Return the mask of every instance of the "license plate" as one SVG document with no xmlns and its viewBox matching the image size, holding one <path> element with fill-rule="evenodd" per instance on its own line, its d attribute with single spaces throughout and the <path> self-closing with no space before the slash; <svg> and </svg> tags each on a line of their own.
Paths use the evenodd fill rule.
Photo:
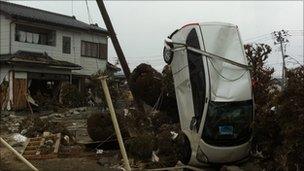
<svg viewBox="0 0 304 171">
<path fill-rule="evenodd" d="M 219 126 L 219 133 L 222 135 L 233 135 L 233 126 Z"/>
</svg>

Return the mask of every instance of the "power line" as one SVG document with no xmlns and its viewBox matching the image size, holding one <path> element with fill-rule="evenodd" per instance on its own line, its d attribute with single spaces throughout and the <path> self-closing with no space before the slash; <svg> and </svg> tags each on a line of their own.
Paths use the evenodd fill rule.
<svg viewBox="0 0 304 171">
<path fill-rule="evenodd" d="M 272 33 L 268 33 L 266 34 L 265 34 L 257 36 L 252 37 L 244 40 L 244 42 L 250 41 L 254 42 L 260 39 L 263 39 L 267 37 L 272 35 Z M 299 32 L 303 33 L 303 30 L 289 30 L 286 32 Z M 293 33 L 292 35 L 294 35 Z"/>
<path fill-rule="evenodd" d="M 290 32 L 303 32 L 304 30 L 287 30 Z"/>
<path fill-rule="evenodd" d="M 74 4 L 73 0 L 71 0 L 71 11 L 73 17 L 74 15 Z"/>
<path fill-rule="evenodd" d="M 295 57 L 288 55 L 288 57 L 292 59 L 298 64 L 302 66 L 303 64 L 300 63 Z"/>
<path fill-rule="evenodd" d="M 265 34 L 253 37 L 249 38 L 243 41 L 247 41 L 256 39 L 270 35 L 272 34 L 268 33 L 266 34 Z"/>
<path fill-rule="evenodd" d="M 259 42 L 263 40 L 263 41 L 267 40 L 271 40 L 273 38 L 271 37 L 263 37 L 265 38 L 260 38 L 255 40 L 249 41 L 246 42 L 250 42 L 254 43 Z"/>
<path fill-rule="evenodd" d="M 85 0 L 87 11 L 89 22 L 89 24 L 93 24 L 92 18 L 90 14 L 90 8 L 89 10 L 88 0 Z"/>
<path fill-rule="evenodd" d="M 303 35 L 303 33 L 290 33 L 290 36 Z"/>
</svg>

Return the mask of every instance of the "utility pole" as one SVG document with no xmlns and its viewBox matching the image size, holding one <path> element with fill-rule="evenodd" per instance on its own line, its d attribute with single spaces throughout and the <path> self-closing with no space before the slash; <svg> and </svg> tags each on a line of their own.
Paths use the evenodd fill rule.
<svg viewBox="0 0 304 171">
<path fill-rule="evenodd" d="M 103 0 L 96 0 L 97 3 L 101 14 L 102 16 L 107 29 L 109 31 L 111 40 L 113 44 L 115 50 L 121 65 L 124 73 L 126 77 L 127 81 L 128 84 L 133 96 L 136 103 L 136 106 L 138 110 L 144 114 L 145 112 L 144 108 L 142 103 L 138 97 L 131 83 L 130 77 L 131 73 L 128 65 L 121 47 L 118 40 L 113 26 L 111 22 L 110 18 L 108 14 L 105 6 Z"/>
<path fill-rule="evenodd" d="M 282 30 L 280 31 L 274 31 L 272 34 L 274 38 L 274 43 L 275 45 L 279 44 L 283 62 L 282 67 L 282 77 L 283 85 L 283 89 L 285 89 L 286 79 L 286 65 L 285 58 L 288 57 L 284 52 L 285 52 L 283 45 L 284 43 L 288 43 L 289 42 L 287 38 L 286 40 L 286 37 L 289 36 L 288 31 Z M 286 47 L 285 48 L 286 50 Z"/>
</svg>

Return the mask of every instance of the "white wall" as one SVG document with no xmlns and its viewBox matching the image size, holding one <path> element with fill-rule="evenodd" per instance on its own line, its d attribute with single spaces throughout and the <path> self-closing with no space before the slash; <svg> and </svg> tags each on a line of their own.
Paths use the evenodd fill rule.
<svg viewBox="0 0 304 171">
<path fill-rule="evenodd" d="M 0 64 L 0 84 L 1 84 L 5 77 L 8 76 L 8 75 L 10 68 L 6 66 L 5 66 L 2 64 Z"/>
<path fill-rule="evenodd" d="M 45 26 L 40 24 L 35 24 L 35 26 L 44 27 L 48 29 L 52 29 L 56 30 L 56 46 L 52 46 L 35 44 L 19 42 L 15 41 L 15 28 L 16 24 L 14 22 L 11 27 L 12 29 L 11 33 L 12 43 L 11 51 L 12 54 L 20 50 L 34 52 L 45 52 L 54 59 L 67 61 L 73 63 L 78 64 L 84 68 L 81 70 L 76 70 L 72 72 L 76 74 L 86 75 L 90 75 L 96 72 L 100 69 L 105 71 L 107 62 L 105 59 L 101 59 L 85 57 L 81 57 L 81 40 L 90 41 L 90 42 L 107 44 L 108 40 L 106 36 L 102 35 L 94 34 L 90 34 L 85 32 L 79 31 L 71 31 L 71 29 L 67 29 L 49 26 Z M 0 54 L 9 53 L 9 26 L 10 20 L 2 20 L 3 16 L 1 16 L 1 48 Z M 71 54 L 66 54 L 62 53 L 62 36 L 67 36 L 71 37 Z M 4 26 L 2 26 L 2 21 L 4 24 Z M 2 27 L 3 27 L 3 31 L 2 32 Z M 2 34 L 4 35 L 2 38 Z"/>
<path fill-rule="evenodd" d="M 10 20 L 6 18 L 2 15 L 0 15 L 0 54 L 8 54 L 9 52 L 9 41 L 10 25 Z"/>
</svg>

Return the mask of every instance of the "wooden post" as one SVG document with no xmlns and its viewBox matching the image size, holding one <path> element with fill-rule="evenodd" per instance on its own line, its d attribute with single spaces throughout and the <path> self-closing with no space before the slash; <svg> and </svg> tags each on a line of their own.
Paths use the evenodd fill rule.
<svg viewBox="0 0 304 171">
<path fill-rule="evenodd" d="M 121 47 L 118 40 L 113 26 L 111 22 L 110 18 L 108 14 L 105 6 L 103 0 L 96 0 L 97 3 L 100 11 L 101 15 L 102 16 L 107 29 L 108 30 L 115 50 L 121 65 L 123 71 L 126 77 L 127 81 L 128 84 L 134 98 L 137 109 L 144 114 L 145 112 L 142 101 L 140 100 L 138 96 L 134 90 L 130 81 L 130 77 L 131 73 L 128 65 Z"/>
<path fill-rule="evenodd" d="M 34 166 L 20 154 L 12 147 L 3 139 L 0 137 L 0 142 L 12 152 L 23 162 L 33 170 L 36 171 L 40 171 Z"/>
<path fill-rule="evenodd" d="M 125 168 L 127 171 L 131 171 L 131 169 L 127 155 L 124 145 L 122 137 L 119 126 L 116 116 L 115 112 L 111 98 L 107 84 L 106 79 L 108 77 L 104 76 L 102 76 L 100 77 L 103 89 L 106 99 L 110 112 L 112 121 L 114 126 L 115 131 L 118 141 L 121 153 L 124 161 L 125 167 Z"/>
</svg>

